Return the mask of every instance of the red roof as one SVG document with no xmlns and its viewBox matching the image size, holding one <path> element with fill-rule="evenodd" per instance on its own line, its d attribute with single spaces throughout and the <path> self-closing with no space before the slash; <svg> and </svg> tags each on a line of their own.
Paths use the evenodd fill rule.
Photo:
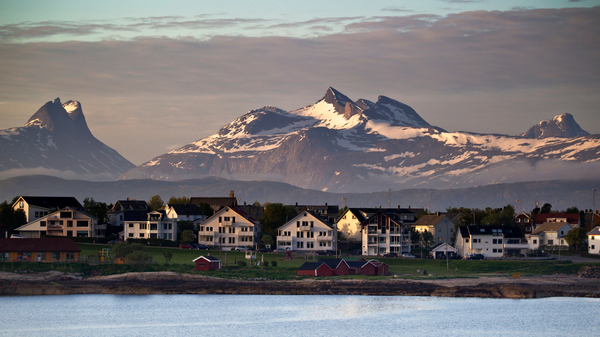
<svg viewBox="0 0 600 337">
<path fill-rule="evenodd" d="M 566 218 L 568 223 L 572 225 L 577 225 L 579 222 L 579 214 L 577 213 L 539 213 L 536 215 L 535 224 L 537 225 L 544 224 L 542 223 L 548 222 L 548 218 Z"/>
<path fill-rule="evenodd" d="M 11 238 L 0 239 L 0 252 L 81 252 L 81 250 L 73 240 L 68 238 Z"/>
</svg>

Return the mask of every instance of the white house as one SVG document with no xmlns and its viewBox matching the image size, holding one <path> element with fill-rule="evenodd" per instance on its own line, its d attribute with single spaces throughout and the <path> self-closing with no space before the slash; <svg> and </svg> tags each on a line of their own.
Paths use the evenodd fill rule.
<svg viewBox="0 0 600 337">
<path fill-rule="evenodd" d="M 103 232 L 99 233 L 102 229 L 97 224 L 97 219 L 93 216 L 80 210 L 69 207 L 65 207 L 40 218 L 35 219 L 26 224 L 15 229 L 15 231 L 28 238 L 40 238 L 45 235 L 73 237 L 94 237 L 103 236 Z"/>
<path fill-rule="evenodd" d="M 600 254 L 600 226 L 597 226 L 591 230 L 587 235 L 588 235 L 588 253 L 591 254 Z"/>
<path fill-rule="evenodd" d="M 146 201 L 142 200 L 130 199 L 124 200 L 118 200 L 107 214 L 108 219 L 108 223 L 114 226 L 122 227 L 124 224 L 125 214 L 129 212 L 146 212 L 151 211 Z"/>
<path fill-rule="evenodd" d="M 207 219 L 198 205 L 192 204 L 168 204 L 165 208 L 166 215 L 170 218 L 179 221 L 186 221 L 199 223 Z"/>
<path fill-rule="evenodd" d="M 371 215 L 361 223 L 362 232 L 362 255 L 368 256 L 381 255 L 389 253 L 398 253 L 396 254 L 410 253 L 411 249 L 410 240 L 410 227 L 414 220 L 415 214 L 411 213 L 410 214 L 401 209 L 379 209 L 377 212 Z"/>
<path fill-rule="evenodd" d="M 14 210 L 22 210 L 26 216 L 26 220 L 28 223 L 36 219 L 44 217 L 52 212 L 62 208 L 69 207 L 76 210 L 83 210 L 83 206 L 73 197 L 56 197 L 34 196 L 20 196 L 12 206 Z"/>
<path fill-rule="evenodd" d="M 168 218 L 164 210 L 157 211 L 129 211 L 124 213 L 124 239 L 162 239 L 166 240 L 177 241 L 177 220 Z"/>
<path fill-rule="evenodd" d="M 568 244 L 565 239 L 566 234 L 573 228 L 568 222 L 545 222 L 536 228 L 531 234 L 529 240 L 529 248 L 533 250 L 539 249 L 542 246 L 559 246 L 568 247 Z"/>
<path fill-rule="evenodd" d="M 294 251 L 305 252 L 310 252 L 320 250 L 337 250 L 337 230 L 335 225 L 325 221 L 323 218 L 310 211 L 304 211 L 278 228 L 277 244 L 277 248 L 289 249 Z"/>
<path fill-rule="evenodd" d="M 416 220 L 415 209 L 405 208 L 347 208 L 338 218 L 336 224 L 338 231 L 349 241 L 362 242 L 363 238 L 362 228 L 361 224 L 379 211 L 384 211 L 396 214 L 396 217 L 405 224 L 412 223 Z M 421 211 L 420 209 L 416 211 Z"/>
<path fill-rule="evenodd" d="M 417 232 L 422 232 L 426 231 L 430 232 L 433 236 L 436 244 L 444 242 L 450 243 L 454 230 L 454 224 L 448 216 L 444 214 L 437 213 L 433 215 L 424 215 L 419 218 L 412 226 Z"/>
<path fill-rule="evenodd" d="M 218 247 L 224 250 L 228 250 L 237 246 L 247 246 L 256 247 L 258 244 L 258 236 L 261 230 L 261 224 L 238 207 L 225 206 L 218 211 L 199 225 L 198 238 L 198 243 Z"/>
<path fill-rule="evenodd" d="M 529 247 L 526 239 L 522 236 L 521 231 L 518 227 L 494 226 L 460 226 L 456 238 L 455 247 L 461 257 L 468 253 L 477 254 L 481 254 L 487 257 L 499 257 L 518 254 L 523 255 L 527 254 Z"/>
</svg>

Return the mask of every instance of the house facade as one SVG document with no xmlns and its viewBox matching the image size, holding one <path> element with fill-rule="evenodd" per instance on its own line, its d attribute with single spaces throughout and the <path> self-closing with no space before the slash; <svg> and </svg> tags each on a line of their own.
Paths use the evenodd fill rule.
<svg viewBox="0 0 600 337">
<path fill-rule="evenodd" d="M 205 256 L 201 256 L 193 260 L 195 264 L 195 270 L 207 271 L 212 270 L 217 270 L 221 269 L 221 260 L 213 256 L 209 255 Z"/>
<path fill-rule="evenodd" d="M 50 213 L 43 217 L 35 219 L 24 225 L 15 229 L 20 234 L 28 238 L 41 238 L 45 235 L 55 236 L 76 237 L 102 237 L 104 227 L 98 225 L 95 217 L 83 211 L 67 207 Z"/>
<path fill-rule="evenodd" d="M 518 227 L 494 226 L 460 226 L 455 243 L 455 247 L 458 251 L 459 256 L 464 256 L 468 253 L 477 254 L 481 254 L 487 257 L 500 257 L 514 255 L 526 255 L 529 248 L 527 241 Z"/>
<path fill-rule="evenodd" d="M 546 222 L 537 227 L 532 233 L 529 238 L 529 246 L 531 250 L 536 250 L 543 246 L 557 246 L 568 247 L 568 244 L 565 239 L 566 234 L 573 228 L 568 222 Z"/>
<path fill-rule="evenodd" d="M 311 252 L 319 250 L 337 250 L 337 232 L 335 224 L 330 223 L 310 211 L 304 211 L 278 228 L 278 234 L 276 240 L 278 249 L 289 249 L 298 252 Z"/>
<path fill-rule="evenodd" d="M 166 204 L 165 211 L 168 218 L 175 219 L 178 221 L 185 221 L 197 223 L 201 223 L 203 221 L 207 218 L 203 213 L 199 206 L 194 204 Z"/>
<path fill-rule="evenodd" d="M 588 253 L 591 254 L 600 254 L 600 226 L 596 226 L 587 234 L 588 240 Z"/>
<path fill-rule="evenodd" d="M 73 240 L 65 238 L 38 238 L 24 239 L 0 239 L 0 262 L 7 261 L 20 261 L 43 262 L 68 262 L 78 260 L 81 249 L 77 246 Z"/>
<path fill-rule="evenodd" d="M 157 211 L 129 211 L 124 213 L 124 225 L 123 236 L 124 240 L 131 239 L 159 239 L 177 241 L 177 219 L 168 218 L 164 210 Z"/>
<path fill-rule="evenodd" d="M 334 274 L 333 270 L 330 266 L 323 262 L 306 262 L 298 268 L 298 275 L 321 277 L 326 277 L 333 276 Z"/>
<path fill-rule="evenodd" d="M 338 218 L 336 222 L 338 230 L 349 242 L 362 242 L 363 240 L 362 223 L 380 211 L 397 214 L 396 217 L 405 223 L 414 223 L 416 219 L 417 214 L 414 209 L 398 208 L 347 208 Z"/>
<path fill-rule="evenodd" d="M 118 200 L 111 209 L 107 212 L 108 222 L 109 224 L 114 226 L 123 227 L 125 219 L 125 214 L 131 212 L 149 212 L 150 209 L 146 201 L 143 200 L 127 199 L 125 200 Z"/>
<path fill-rule="evenodd" d="M 225 206 L 218 211 L 199 225 L 198 238 L 198 243 L 219 248 L 223 250 L 228 250 L 238 246 L 245 246 L 256 247 L 258 244 L 258 236 L 261 230 L 261 224 L 242 210 L 236 207 Z"/>
<path fill-rule="evenodd" d="M 379 209 L 376 213 L 372 214 L 361 223 L 362 245 L 362 255 L 367 256 L 383 255 L 389 253 L 398 253 L 396 254 L 410 253 L 411 249 L 410 240 L 410 229 L 415 220 L 415 214 L 411 212 L 406 212 L 401 209 Z"/>
<path fill-rule="evenodd" d="M 410 226 L 418 232 L 422 232 L 427 231 L 431 233 L 434 237 L 435 244 L 438 244 L 443 242 L 450 243 L 452 237 L 454 232 L 454 224 L 448 216 L 444 214 L 436 213 L 437 214 L 427 215 L 423 215 L 414 223 Z"/>
<path fill-rule="evenodd" d="M 523 212 L 521 212 L 516 215 L 514 219 L 516 226 L 523 228 L 523 232 L 527 235 L 527 234 L 531 234 L 535 228 L 535 224 L 532 218 L 527 214 Z"/>
<path fill-rule="evenodd" d="M 69 207 L 78 210 L 83 210 L 83 206 L 73 197 L 55 197 L 33 196 L 20 196 L 12 206 L 14 210 L 21 210 L 25 213 L 27 222 L 30 222 L 48 215 L 58 209 Z"/>
</svg>

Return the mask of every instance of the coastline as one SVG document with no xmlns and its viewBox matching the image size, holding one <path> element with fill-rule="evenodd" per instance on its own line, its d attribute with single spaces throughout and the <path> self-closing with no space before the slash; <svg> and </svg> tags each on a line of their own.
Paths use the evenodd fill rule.
<svg viewBox="0 0 600 337">
<path fill-rule="evenodd" d="M 600 298 L 600 279 L 593 277 L 586 277 L 566 275 L 531 276 L 515 279 L 499 276 L 485 276 L 477 278 L 435 279 L 423 279 L 415 280 L 396 278 L 382 280 L 330 279 L 308 279 L 288 281 L 260 280 L 244 280 L 224 279 L 201 275 L 181 274 L 169 272 L 132 273 L 84 278 L 77 275 L 54 272 L 23 274 L 0 272 L 0 296 L 70 295 L 75 294 L 112 294 L 135 295 L 168 294 L 249 294 L 272 295 L 358 295 L 381 296 L 429 296 L 452 297 L 505 298 L 517 299 L 555 297 L 581 297 Z"/>
</svg>

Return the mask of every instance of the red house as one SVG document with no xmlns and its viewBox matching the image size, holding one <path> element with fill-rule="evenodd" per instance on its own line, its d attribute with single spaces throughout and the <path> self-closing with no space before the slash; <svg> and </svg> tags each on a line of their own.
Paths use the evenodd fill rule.
<svg viewBox="0 0 600 337">
<path fill-rule="evenodd" d="M 350 274 L 350 267 L 347 262 L 343 259 L 321 259 L 317 262 L 320 263 L 324 263 L 328 265 L 332 270 L 333 268 L 333 275 L 346 275 Z"/>
<path fill-rule="evenodd" d="M 299 267 L 298 271 L 298 275 L 315 276 L 333 276 L 334 272 L 332 268 L 323 262 L 306 262 L 301 266 Z"/>
<path fill-rule="evenodd" d="M 366 261 L 362 259 L 358 261 L 347 261 L 347 263 L 350 267 L 350 274 L 357 275 L 388 275 L 388 267 L 385 263 L 379 262 L 375 260 Z"/>
<path fill-rule="evenodd" d="M 210 270 L 217 270 L 221 269 L 221 260 L 213 256 L 209 255 L 207 256 L 201 256 L 193 260 L 194 263 L 195 261 L 195 270 L 209 271 Z"/>
</svg>

